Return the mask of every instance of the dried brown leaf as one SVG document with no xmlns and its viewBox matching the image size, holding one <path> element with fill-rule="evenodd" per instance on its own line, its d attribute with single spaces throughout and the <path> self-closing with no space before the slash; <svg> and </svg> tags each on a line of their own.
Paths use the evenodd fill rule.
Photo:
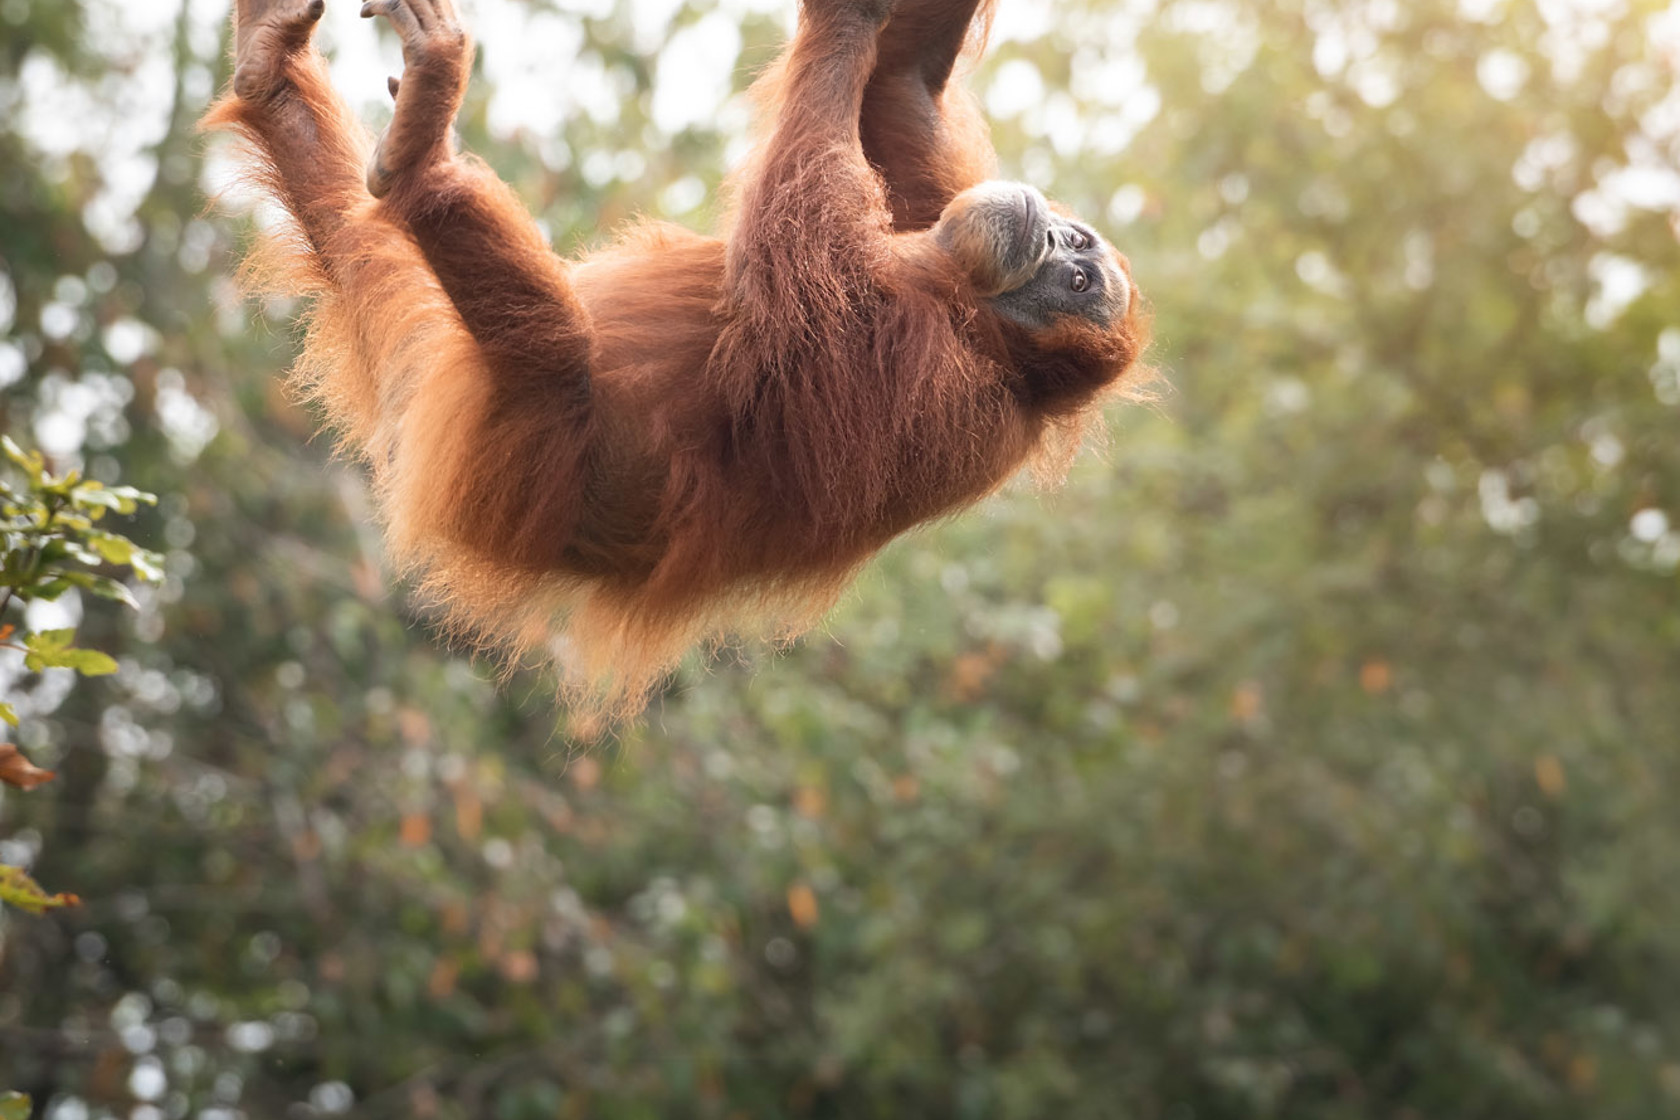
<svg viewBox="0 0 1680 1120">
<path fill-rule="evenodd" d="M 0 743 L 0 782 L 25 790 L 31 790 L 52 780 L 55 776 L 54 772 L 35 767 L 12 743 Z"/>
</svg>

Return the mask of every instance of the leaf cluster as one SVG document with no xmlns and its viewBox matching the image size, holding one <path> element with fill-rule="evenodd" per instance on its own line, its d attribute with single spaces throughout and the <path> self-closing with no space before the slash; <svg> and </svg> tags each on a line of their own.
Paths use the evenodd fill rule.
<svg viewBox="0 0 1680 1120">
<path fill-rule="evenodd" d="M 63 667 L 83 676 L 110 675 L 118 663 L 106 653 L 74 646 L 75 629 L 65 628 L 30 631 L 25 621 L 6 621 L 7 608 L 37 601 L 56 601 L 73 588 L 136 608 L 135 596 L 117 574 L 126 570 L 145 582 L 162 580 L 162 558 L 121 535 L 98 526 L 107 513 L 134 514 L 141 503 L 156 504 L 155 496 L 127 486 L 109 487 L 74 470 L 59 476 L 51 472 L 40 451 L 25 451 L 8 437 L 0 437 L 0 445 L 13 477 L 0 476 L 0 533 L 4 533 L 0 564 L 0 646 L 21 652 L 28 672 Z M 0 865 L 0 901 L 36 914 L 79 903 L 73 894 L 48 894 L 21 869 Z M 0 743 L 0 783 L 27 790 L 51 780 L 53 773 L 34 766 L 10 743 Z M 13 704 L 0 700 L 0 719 L 16 728 L 20 721 Z M 12 1105 L 0 1100 L 0 1116 Z"/>
<path fill-rule="evenodd" d="M 115 573 L 126 570 L 142 581 L 156 583 L 163 578 L 162 557 L 98 525 L 107 513 L 133 514 L 140 504 L 156 504 L 155 496 L 127 486 L 107 486 L 74 470 L 54 476 L 40 451 L 25 451 L 9 438 L 2 438 L 0 447 L 21 483 L 0 476 L 0 531 L 4 534 L 0 568 L 0 614 L 15 602 L 56 601 L 73 588 L 136 608 L 138 604 L 128 586 Z M 116 670 L 116 662 L 106 654 L 74 647 L 74 630 L 62 629 L 29 632 L 18 623 L 8 623 L 3 632 L 6 646 L 24 651 L 27 669 L 68 668 L 84 676 L 108 675 Z M 10 706 L 0 703 L 0 717 L 16 727 L 17 716 Z"/>
</svg>

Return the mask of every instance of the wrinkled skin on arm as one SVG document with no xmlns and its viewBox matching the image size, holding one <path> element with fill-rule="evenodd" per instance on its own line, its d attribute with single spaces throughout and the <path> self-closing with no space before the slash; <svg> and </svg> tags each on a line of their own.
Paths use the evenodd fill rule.
<svg viewBox="0 0 1680 1120">
<path fill-rule="evenodd" d="M 816 619 L 862 562 L 897 533 L 984 496 L 1021 467 L 1065 447 L 1102 393 L 1135 385 L 1145 333 L 1125 259 L 1031 187 L 989 180 L 994 160 L 978 110 L 953 79 L 965 50 L 979 50 L 992 0 L 805 0 L 796 37 L 755 89 L 765 122 L 764 140 L 731 186 L 733 205 L 718 238 L 646 222 L 603 251 L 573 262 L 556 257 L 519 201 L 481 162 L 454 150 L 451 128 L 471 69 L 472 45 L 452 0 L 370 0 L 362 14 L 390 21 L 404 45 L 392 124 L 376 143 L 349 115 L 311 41 L 322 0 L 236 0 L 235 81 L 206 121 L 246 139 L 251 175 L 291 211 L 302 236 L 270 245 L 258 263 L 276 288 L 315 296 L 299 378 L 372 472 L 395 561 L 414 572 L 452 630 L 512 655 L 552 659 L 586 712 L 625 715 L 690 644 L 730 632 L 796 633 Z"/>
</svg>

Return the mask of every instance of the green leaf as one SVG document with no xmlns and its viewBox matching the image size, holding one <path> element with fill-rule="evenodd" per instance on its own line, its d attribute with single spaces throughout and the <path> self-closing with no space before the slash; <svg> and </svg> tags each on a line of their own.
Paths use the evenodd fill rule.
<svg viewBox="0 0 1680 1120">
<path fill-rule="evenodd" d="M 138 548 L 134 543 L 119 535 L 95 530 L 87 535 L 87 543 L 105 560 L 113 564 L 130 565 Z"/>
<path fill-rule="evenodd" d="M 71 644 L 74 638 L 74 631 L 70 629 L 35 632 L 26 639 L 26 668 L 35 671 L 53 667 L 69 668 L 87 676 L 99 676 L 113 674 L 118 667 L 114 659 L 101 652 L 74 648 Z"/>
<path fill-rule="evenodd" d="M 80 532 L 88 530 L 92 525 L 92 521 L 85 515 L 66 509 L 61 509 L 54 515 L 52 528 L 56 531 L 63 531 L 67 530 Z"/>
<path fill-rule="evenodd" d="M 105 509 L 118 509 L 120 505 L 116 497 L 104 488 L 102 484 L 94 480 L 87 480 L 77 487 L 71 496 L 74 503 L 79 506 L 99 507 Z"/>
<path fill-rule="evenodd" d="M 73 473 L 63 478 L 46 477 L 38 487 L 40 492 L 50 498 L 59 499 L 57 514 L 61 518 L 69 507 L 72 491 L 79 483 L 79 478 Z"/>
<path fill-rule="evenodd" d="M 60 551 L 63 557 L 74 559 L 81 563 L 91 566 L 98 566 L 102 561 L 102 557 L 96 552 L 84 546 L 82 542 L 76 541 L 65 541 Z"/>
<path fill-rule="evenodd" d="M 94 573 L 74 572 L 63 575 L 64 580 L 81 588 L 98 597 L 119 602 L 133 609 L 138 609 L 139 604 L 128 587 L 120 581 Z"/>
<path fill-rule="evenodd" d="M 14 708 L 9 704 L 4 702 L 0 702 L 0 719 L 7 723 L 13 727 L 19 726 L 19 719 Z"/>
<path fill-rule="evenodd" d="M 29 1120 L 32 1110 L 32 1103 L 30 1098 L 20 1093 L 12 1092 L 0 1093 L 0 1120 Z"/>
<path fill-rule="evenodd" d="M 158 503 L 157 495 L 129 486 L 116 486 L 106 488 L 107 493 L 116 496 L 119 500 L 131 504 L 120 512 L 132 513 L 139 503 L 154 506 Z"/>
<path fill-rule="evenodd" d="M 25 667 L 32 671 L 38 671 L 47 667 L 60 667 L 64 665 L 60 659 L 71 647 L 74 636 L 73 628 L 32 633 L 25 638 L 25 645 L 28 652 Z"/>
<path fill-rule="evenodd" d="M 75 895 L 67 894 L 48 895 L 39 885 L 19 868 L 4 865 L 0 865 L 0 901 L 38 915 L 48 910 L 80 905 L 80 901 Z"/>
<path fill-rule="evenodd" d="M 164 559 L 161 554 L 136 547 L 129 562 L 132 569 L 139 578 L 147 582 L 154 583 L 162 582 L 165 577 Z"/>
<path fill-rule="evenodd" d="M 24 590 L 25 597 L 31 600 L 46 601 L 50 602 L 58 600 L 71 586 L 70 580 L 63 578 L 58 578 L 38 583 L 31 587 Z"/>
<path fill-rule="evenodd" d="M 109 655 L 99 651 L 89 650 L 75 650 L 73 654 L 70 667 L 85 676 L 102 676 L 114 674 L 118 668 L 117 662 Z"/>
<path fill-rule="evenodd" d="M 130 487 L 106 487 L 99 482 L 89 480 L 78 487 L 72 495 L 72 500 L 77 507 L 87 509 L 96 509 L 95 517 L 105 510 L 111 510 L 126 515 L 134 513 L 141 502 L 156 505 L 155 496 Z"/>
<path fill-rule="evenodd" d="M 45 476 L 44 456 L 38 451 L 25 452 L 9 437 L 0 437 L 0 447 L 8 459 L 27 474 L 32 483 L 39 484 Z"/>
</svg>

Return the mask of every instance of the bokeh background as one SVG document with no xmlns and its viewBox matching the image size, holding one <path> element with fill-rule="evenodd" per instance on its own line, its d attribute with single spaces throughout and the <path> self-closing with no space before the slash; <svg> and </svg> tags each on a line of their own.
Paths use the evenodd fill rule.
<svg viewBox="0 0 1680 1120">
<path fill-rule="evenodd" d="M 1157 406 L 1117 408 L 1106 440 L 1053 496 L 1023 485 L 887 550 L 822 630 L 782 655 L 753 646 L 686 667 L 637 728 L 585 753 L 564 738 L 546 680 L 494 674 L 443 646 L 383 568 L 364 486 L 282 388 L 295 306 L 244 302 L 230 276 L 252 220 L 206 212 L 227 161 L 192 128 L 222 77 L 226 0 L 0 0 L 0 427 L 69 464 L 161 494 L 134 534 L 169 560 L 138 615 L 68 603 L 86 644 L 120 656 L 120 674 L 77 686 L 3 663 L 25 746 L 59 781 L 0 801 L 0 857 L 88 904 L 47 918 L 0 914 L 0 1088 L 27 1090 L 54 1120 L 649 1117 L 1284 1118 L 1629 1118 L 1680 1116 L 1680 20 L 1664 0 L 1003 0 L 993 51 L 972 81 L 993 117 L 1002 166 L 1094 218 L 1128 254 L 1156 312 L 1156 358 L 1174 388 Z M 528 198 L 564 249 L 594 244 L 639 210 L 704 227 L 718 178 L 744 151 L 743 87 L 791 25 L 793 0 L 482 0 L 468 7 L 484 45 L 464 133 Z M 396 45 L 334 0 L 324 36 L 345 86 L 376 123 Z"/>
</svg>

